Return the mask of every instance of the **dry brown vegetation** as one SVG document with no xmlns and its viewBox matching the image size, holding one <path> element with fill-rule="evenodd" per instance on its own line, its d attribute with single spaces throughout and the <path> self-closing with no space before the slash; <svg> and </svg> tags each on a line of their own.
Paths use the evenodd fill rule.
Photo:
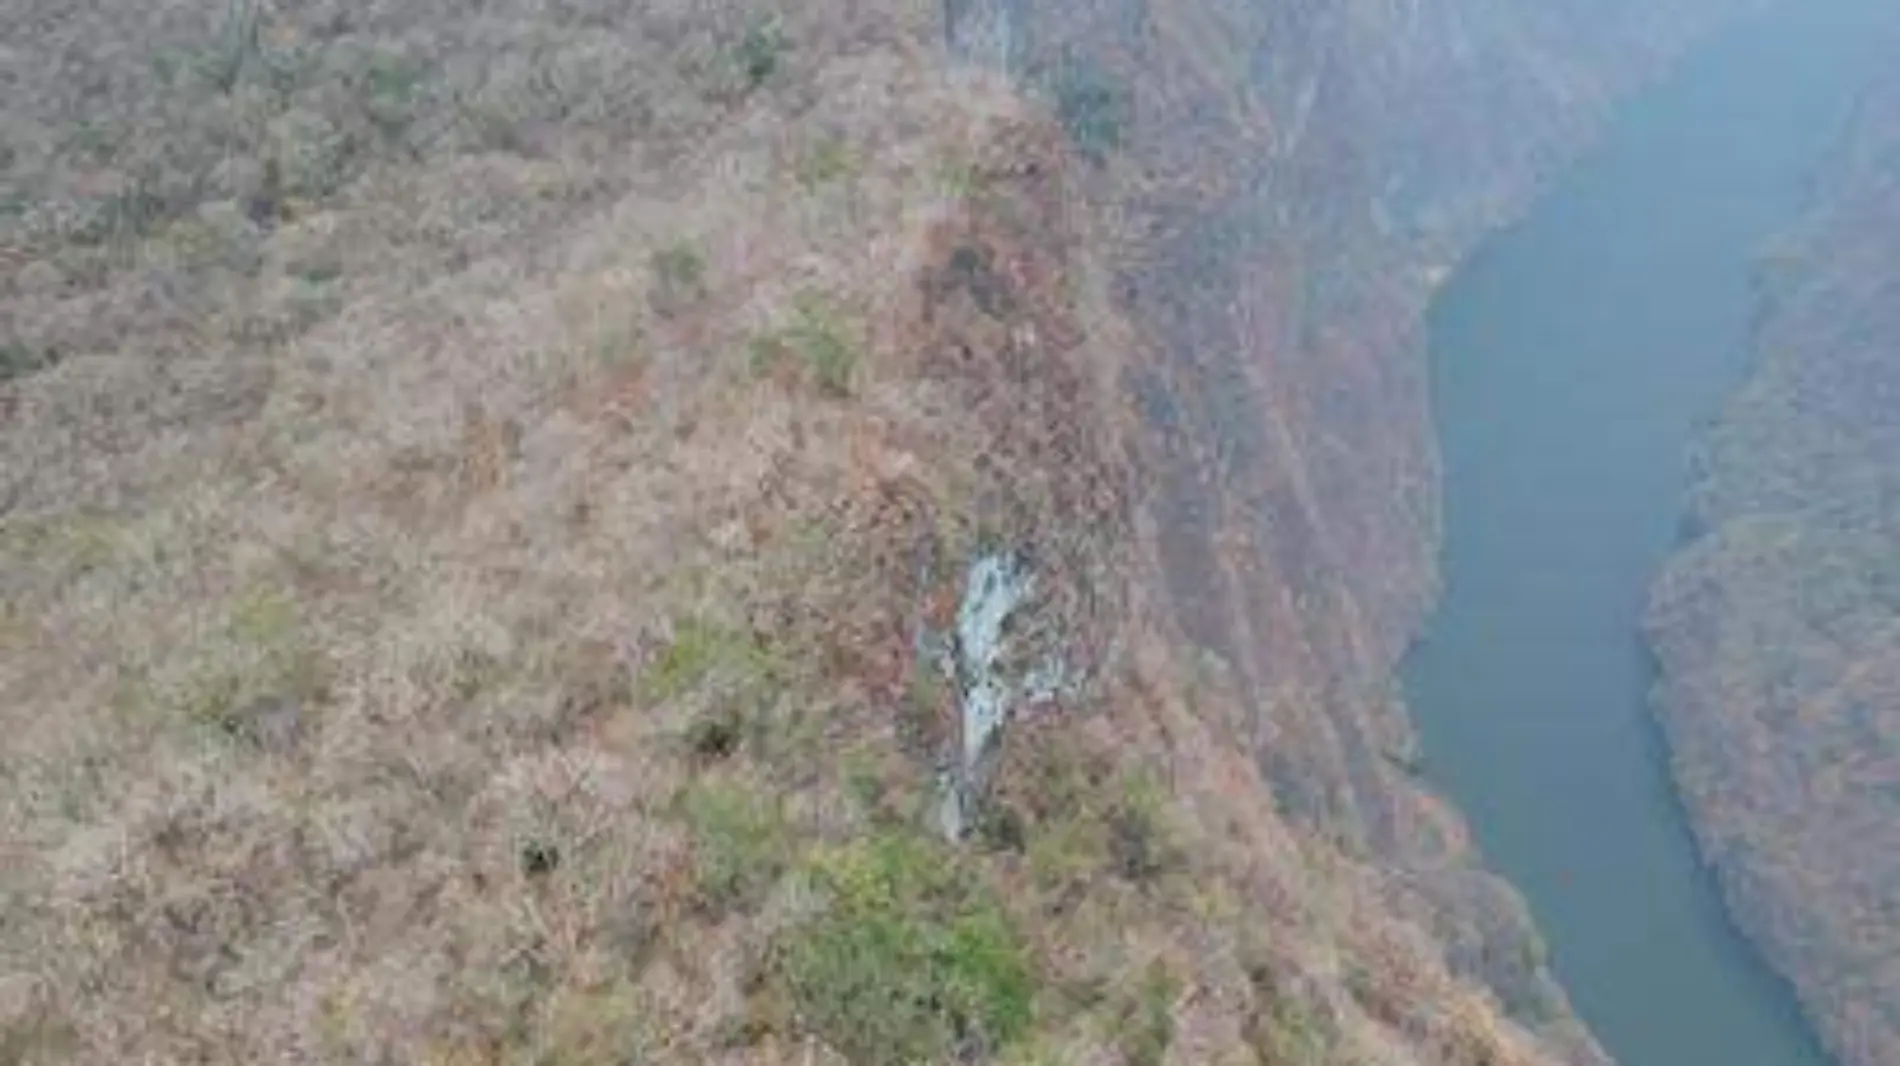
<svg viewBox="0 0 1900 1066">
<path fill-rule="evenodd" d="M 1855 127 L 1832 161 L 1809 217 L 1764 266 L 1760 366 L 1710 433 L 1702 454 L 1693 512 L 1704 532 L 1677 557 L 1657 592 L 1650 625 L 1665 668 L 1661 694 L 1681 782 L 1701 838 L 1743 922 L 1796 984 L 1817 1027 L 1846 1062 L 1867 1066 L 1893 1062 L 1900 1053 L 1900 508 L 1900 426 L 1893 409 L 1900 392 L 1900 271 L 1891 237 L 1900 227 L 1900 83 L 1891 80 L 1867 96 Z"/>
<path fill-rule="evenodd" d="M 815 3 L 782 13 L 733 2 L 210 5 L 9 2 L 0 191 L 0 591 L 0 1061 L 518 1063 L 914 1061 L 1516 1064 L 1546 1054 L 1444 966 L 1440 945 L 1390 913 L 1379 872 L 1275 815 L 1236 683 L 1182 640 L 1160 605 L 1121 379 L 1139 336 L 1104 296 L 1109 223 L 1080 209 L 1087 168 L 1050 108 L 938 58 L 935 4 Z M 949 697 L 914 651 L 918 627 L 946 623 L 968 558 L 997 543 L 1031 550 L 1045 582 L 1017 643 L 1059 650 L 1086 682 L 1016 728 L 977 839 L 953 849 L 925 831 L 935 762 L 950 740 Z"/>
</svg>

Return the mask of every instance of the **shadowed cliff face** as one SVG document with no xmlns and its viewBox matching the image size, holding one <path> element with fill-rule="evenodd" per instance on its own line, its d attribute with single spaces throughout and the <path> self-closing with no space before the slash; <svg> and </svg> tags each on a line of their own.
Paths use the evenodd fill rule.
<svg viewBox="0 0 1900 1066">
<path fill-rule="evenodd" d="M 1648 624 L 1664 673 L 1659 698 L 1676 756 L 1677 773 L 1700 838 L 1742 922 L 1795 984 L 1816 1027 L 1846 1063 L 1874 1066 L 1900 1057 L 1900 701 L 1900 421 L 1900 266 L 1894 238 L 1900 231 L 1900 83 L 1890 75 L 1864 96 L 1852 128 L 1827 165 L 1806 221 L 1764 258 L 1760 278 L 1759 367 L 1707 435 L 1700 451 L 1690 514 L 1696 532 L 1657 587 Z"/>
<path fill-rule="evenodd" d="M 1708 3 L 1406 4 L 1050 3 L 951 2 L 953 45 L 1044 92 L 1080 143 L 1101 150 L 1085 188 L 1114 224 L 1112 296 L 1139 331 L 1146 354 L 1123 379 L 1144 428 L 1138 446 L 1148 524 L 1169 604 L 1187 638 L 1234 673 L 1249 707 L 1248 735 L 1282 813 L 1376 854 L 1387 869 L 1410 868 L 1403 907 L 1434 917 L 1457 965 L 1483 975 L 1528 1015 L 1555 994 L 1539 974 L 1518 907 L 1455 859 L 1460 832 L 1407 776 L 1414 741 L 1387 677 L 1432 596 L 1437 494 L 1418 325 L 1434 285 L 1485 230 L 1510 218 L 1544 179 L 1583 146 L 1614 95 L 1651 74 L 1724 5 Z"/>
<path fill-rule="evenodd" d="M 1416 331 L 1431 286 L 1484 229 L 1507 218 L 1550 171 L 1584 143 L 1612 93 L 1652 71 L 1696 26 L 1695 4 L 1257 5 L 1214 1 L 1194 5 L 952 3 L 985 29 L 952 38 L 1003 42 L 1019 78 L 1046 91 L 1081 134 L 1115 141 L 1090 190 L 1117 221 L 1114 293 L 1159 355 L 1126 382 L 1148 425 L 1154 515 L 1173 604 L 1193 641 L 1231 663 L 1261 700 L 1262 755 L 1301 752 L 1278 775 L 1296 812 L 1334 818 L 1388 845 L 1401 839 L 1374 752 L 1403 748 L 1402 729 L 1381 722 L 1382 679 L 1431 595 L 1434 480 Z"/>
</svg>

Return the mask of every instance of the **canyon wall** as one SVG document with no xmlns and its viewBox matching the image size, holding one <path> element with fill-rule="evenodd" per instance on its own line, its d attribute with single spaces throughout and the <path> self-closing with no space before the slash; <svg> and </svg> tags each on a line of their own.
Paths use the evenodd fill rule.
<svg viewBox="0 0 1900 1066">
<path fill-rule="evenodd" d="M 1076 81 L 1110 86 L 1123 110 L 1117 149 L 1088 179 L 1087 196 L 1112 220 L 1113 296 L 1139 331 L 1143 355 L 1123 376 L 1142 418 L 1139 467 L 1165 594 L 1187 639 L 1230 669 L 1246 696 L 1249 740 L 1284 817 L 1331 835 L 1387 873 L 1397 906 L 1430 921 L 1458 968 L 1487 982 L 1520 1014 L 1535 1018 L 1556 998 L 1512 893 L 1466 865 L 1459 826 L 1412 777 L 1414 739 L 1389 677 L 1433 596 L 1437 488 L 1421 338 L 1422 315 L 1435 286 L 1486 231 L 1507 221 L 1590 137 L 1616 95 L 1655 73 L 1714 17 L 1745 6 L 1698 4 L 1251 4 L 1215 3 L 966 4 L 990 59 L 1062 103 Z"/>
<path fill-rule="evenodd" d="M 1807 217 L 1763 257 L 1759 271 L 1758 368 L 1706 434 L 1697 457 L 1688 540 L 1656 589 L 1648 626 L 1663 669 L 1659 698 L 1679 780 L 1702 845 L 1741 923 L 1796 985 L 1809 1014 L 1842 1061 L 1862 1066 L 1893 1062 L 1900 1053 L 1900 722 L 1900 425 L 1893 416 L 1900 378 L 1900 82 L 1888 75 L 1863 96 L 1849 132 L 1822 169 Z"/>
</svg>

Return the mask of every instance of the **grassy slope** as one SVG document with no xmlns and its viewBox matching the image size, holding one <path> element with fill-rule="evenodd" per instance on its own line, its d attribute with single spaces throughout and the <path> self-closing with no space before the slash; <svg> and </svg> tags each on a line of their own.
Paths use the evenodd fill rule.
<svg viewBox="0 0 1900 1066">
<path fill-rule="evenodd" d="M 807 4 L 772 31 L 742 4 L 455 4 L 309 5 L 256 19 L 193 5 L 15 3 L 9 4 L 0 295 L 8 380 L 0 386 L 0 705 L 7 757 L 0 778 L 0 1059 L 25 1062 L 363 1062 L 890 1061 L 960 1054 L 1025 1062 L 1523 1062 L 1539 1053 L 1379 903 L 1374 872 L 1275 819 L 1230 682 L 1192 660 L 1150 599 L 1154 570 L 1134 529 L 1116 374 L 1135 349 L 1100 291 L 1101 221 L 1071 214 L 1079 163 L 1046 114 L 995 85 L 951 82 L 930 48 L 935 5 Z M 982 841 L 952 852 L 917 830 L 948 727 L 944 692 L 912 654 L 914 629 L 954 608 L 962 560 L 994 542 L 1032 545 L 1048 580 L 1020 643 L 1046 642 L 1089 671 L 1085 689 L 1014 736 Z"/>
<path fill-rule="evenodd" d="M 1900 439 L 1893 413 L 1900 387 L 1900 270 L 1892 241 L 1900 216 L 1900 82 L 1871 94 L 1804 227 L 1770 261 L 1763 282 L 1762 364 L 1706 440 L 1693 513 L 1706 532 L 1679 555 L 1658 590 L 1650 624 L 1664 665 L 1663 699 L 1681 781 L 1708 852 L 1723 875 L 1740 915 L 1797 985 L 1822 1031 L 1847 1062 L 1870 1066 L 1900 1057 L 1900 689 Z"/>
</svg>

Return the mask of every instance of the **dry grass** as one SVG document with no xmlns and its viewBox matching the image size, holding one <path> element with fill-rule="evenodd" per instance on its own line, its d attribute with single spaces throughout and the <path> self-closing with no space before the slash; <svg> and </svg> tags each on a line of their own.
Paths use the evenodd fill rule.
<svg viewBox="0 0 1900 1066">
<path fill-rule="evenodd" d="M 7 737 L 0 781 L 0 1061 L 536 1063 L 890 1061 L 955 1051 L 1025 1062 L 1526 1061 L 1485 1009 L 1465 1013 L 1431 946 L 1384 915 L 1372 874 L 1274 821 L 1230 690 L 1180 702 L 1179 639 L 1141 601 L 1151 573 L 1132 531 L 1116 380 L 1127 324 L 1084 321 L 1074 281 L 1097 276 L 1065 181 L 1073 162 L 1052 119 L 997 85 L 954 79 L 928 58 L 931 7 L 814 4 L 772 23 L 746 4 L 427 5 L 57 5 L 14 1 L 7 13 L 33 44 L 7 53 L 4 308 L 8 380 L 0 383 L 0 725 Z M 1019 640 L 1059 647 L 1089 686 L 1012 737 L 989 846 L 952 851 L 918 835 L 948 711 L 914 658 L 914 630 L 953 609 L 963 560 L 996 540 L 1034 545 L 1047 590 Z M 922 996 L 882 1006 L 869 960 L 913 976 Z M 861 951 L 849 915 L 890 936 Z M 947 891 L 981 919 L 932 911 Z"/>
</svg>

